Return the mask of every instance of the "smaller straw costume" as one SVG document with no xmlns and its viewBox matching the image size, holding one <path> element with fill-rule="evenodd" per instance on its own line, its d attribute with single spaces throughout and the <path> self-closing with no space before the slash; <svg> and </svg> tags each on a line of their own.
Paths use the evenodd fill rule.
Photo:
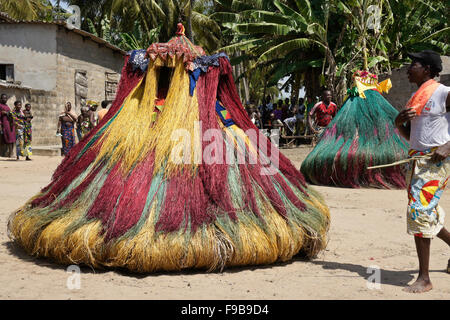
<svg viewBox="0 0 450 320">
<path fill-rule="evenodd" d="M 368 171 L 367 167 L 391 163 L 406 158 L 409 146 L 407 141 L 400 135 L 394 124 L 394 120 L 398 112 L 380 93 L 386 92 L 392 87 L 389 79 L 378 84 L 377 76 L 366 71 L 356 71 L 353 76 L 355 86 L 347 91 L 349 95 L 341 109 L 327 127 L 320 137 L 316 146 L 302 163 L 301 171 L 309 182 L 320 185 L 331 185 L 343 187 L 358 188 L 362 186 L 382 188 L 405 188 L 405 177 L 401 166 L 387 167 Z"/>
<path fill-rule="evenodd" d="M 69 153 L 55 172 L 49 185 L 10 216 L 8 227 L 11 236 L 32 255 L 50 257 L 62 264 L 82 263 L 95 267 L 121 267 L 138 272 L 166 271 L 193 268 L 211 271 L 230 266 L 264 264 L 288 260 L 301 251 L 308 257 L 313 257 L 326 246 L 330 218 L 328 209 L 320 195 L 306 184 L 300 172 L 261 134 L 263 140 L 254 143 L 244 131 L 250 129 L 259 132 L 249 118 L 239 99 L 232 75 L 232 68 L 226 55 L 205 56 L 202 48 L 195 46 L 185 36 L 180 24 L 177 35 L 166 43 L 154 43 L 146 50 L 134 50 L 127 55 L 116 98 L 106 115 Z M 260 174 L 268 158 L 279 163 L 276 168 L 268 162 L 273 171 L 271 175 Z M 181 162 L 175 161 L 180 152 L 184 155 Z M 269 145 L 267 151 L 263 151 L 263 144 Z M 185 139 L 190 143 L 180 144 Z"/>
</svg>

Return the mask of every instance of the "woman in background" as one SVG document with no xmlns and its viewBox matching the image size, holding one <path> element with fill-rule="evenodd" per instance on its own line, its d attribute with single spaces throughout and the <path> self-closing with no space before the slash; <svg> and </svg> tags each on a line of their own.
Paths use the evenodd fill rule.
<svg viewBox="0 0 450 320">
<path fill-rule="evenodd" d="M 65 157 L 69 153 L 70 149 L 75 145 L 75 131 L 74 133 L 75 125 L 76 120 L 77 122 L 77 117 L 71 110 L 71 103 L 67 102 L 65 106 L 65 110 L 59 116 L 57 134 L 61 136 L 62 146 L 62 153 Z"/>
</svg>

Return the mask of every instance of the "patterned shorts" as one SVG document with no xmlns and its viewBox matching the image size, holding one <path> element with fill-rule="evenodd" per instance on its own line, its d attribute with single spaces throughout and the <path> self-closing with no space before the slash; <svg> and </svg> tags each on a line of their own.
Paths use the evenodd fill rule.
<svg viewBox="0 0 450 320">
<path fill-rule="evenodd" d="M 407 219 L 407 232 L 412 235 L 425 238 L 432 238 L 438 234 L 444 225 L 445 212 L 438 204 L 449 178 L 450 170 L 450 156 L 443 161 L 438 163 L 425 159 L 416 160 L 410 163 L 406 177 L 408 196 Z M 419 152 L 412 150 L 408 153 L 412 156 L 422 155 L 429 152 Z"/>
</svg>

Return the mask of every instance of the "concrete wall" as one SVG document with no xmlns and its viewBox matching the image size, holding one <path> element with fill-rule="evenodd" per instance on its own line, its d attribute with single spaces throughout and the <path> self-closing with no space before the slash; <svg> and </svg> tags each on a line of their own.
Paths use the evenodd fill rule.
<svg viewBox="0 0 450 320">
<path fill-rule="evenodd" d="M 51 91 L 56 88 L 57 61 L 56 44 L 56 26 L 52 25 L 26 24 L 0 24 L 0 64 L 14 64 L 14 75 L 15 81 L 20 81 L 23 86 L 34 88 L 32 89 Z"/>
<path fill-rule="evenodd" d="M 399 110 L 404 107 L 404 106 L 411 96 L 413 92 L 417 91 L 417 85 L 410 83 L 407 77 L 407 69 L 410 65 L 406 65 L 399 69 L 392 70 L 392 74 L 389 76 L 386 75 L 380 76 L 380 81 L 381 81 L 389 77 L 392 83 L 392 88 L 388 94 L 383 94 L 386 99 L 395 107 Z M 450 56 L 441 56 L 443 66 L 443 70 L 440 74 L 440 76 L 435 79 L 447 86 L 450 86 Z"/>
<path fill-rule="evenodd" d="M 16 88 L 0 85 L 0 93 L 6 93 L 9 97 L 8 104 L 12 109 L 14 101 L 19 100 L 24 104 L 28 102 L 32 104 L 32 109 L 34 117 L 32 121 L 33 129 L 33 146 L 56 146 L 61 145 L 61 139 L 56 135 L 58 115 L 64 110 L 64 103 L 71 100 L 75 113 L 80 114 L 80 105 L 75 106 L 75 73 L 78 69 L 87 71 L 88 93 L 87 98 L 100 102 L 105 99 L 105 83 L 108 73 L 110 78 L 120 79 L 120 74 L 124 61 L 122 54 L 100 45 L 91 40 L 57 25 L 21 24 L 0 24 L 0 63 L 15 64 L 15 81 L 21 81 L 22 86 L 30 87 L 32 89 Z"/>
<path fill-rule="evenodd" d="M 32 146 L 52 146 L 61 144 L 61 138 L 56 136 L 57 124 L 58 116 L 61 111 L 60 107 L 57 103 L 58 98 L 56 92 L 17 88 L 6 88 L 0 85 L 0 93 L 6 93 L 8 96 L 8 101 L 7 103 L 11 110 L 14 108 L 14 103 L 17 99 L 22 102 L 23 110 L 25 103 L 30 103 L 32 107 L 33 118 L 32 123 L 33 136 L 32 137 Z"/>
<path fill-rule="evenodd" d="M 69 31 L 64 28 L 59 28 L 57 32 L 57 65 L 57 92 L 61 99 L 59 101 L 62 106 L 65 101 L 70 101 L 75 108 L 75 112 L 80 113 L 80 105 L 75 105 L 75 74 L 77 70 L 86 70 L 88 89 L 87 99 L 100 102 L 105 99 L 105 89 L 106 73 L 111 73 L 119 80 L 124 61 L 124 57 L 119 53 L 98 44 L 88 39 L 84 39 L 79 35 Z"/>
</svg>

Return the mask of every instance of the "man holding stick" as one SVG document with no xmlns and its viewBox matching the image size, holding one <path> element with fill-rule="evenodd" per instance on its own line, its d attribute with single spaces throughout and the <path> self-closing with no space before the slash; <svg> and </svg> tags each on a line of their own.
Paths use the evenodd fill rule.
<svg viewBox="0 0 450 320">
<path fill-rule="evenodd" d="M 417 280 L 411 285 L 405 288 L 404 291 L 414 293 L 426 292 L 433 288 L 429 276 L 430 241 L 436 236 L 444 241 L 450 246 L 450 234 L 444 226 L 445 211 L 437 204 L 450 176 L 450 88 L 436 82 L 433 78 L 439 75 L 442 70 L 442 62 L 439 54 L 428 49 L 418 53 L 411 53 L 407 55 L 413 60 L 407 71 L 409 82 L 417 84 L 418 89 L 395 119 L 395 124 L 402 136 L 410 141 L 409 157 L 427 155 L 431 156 L 412 161 L 406 176 L 408 196 L 407 219 L 407 232 L 414 236 L 419 262 L 419 274 Z M 450 259 L 446 271 L 450 272 Z"/>
</svg>

